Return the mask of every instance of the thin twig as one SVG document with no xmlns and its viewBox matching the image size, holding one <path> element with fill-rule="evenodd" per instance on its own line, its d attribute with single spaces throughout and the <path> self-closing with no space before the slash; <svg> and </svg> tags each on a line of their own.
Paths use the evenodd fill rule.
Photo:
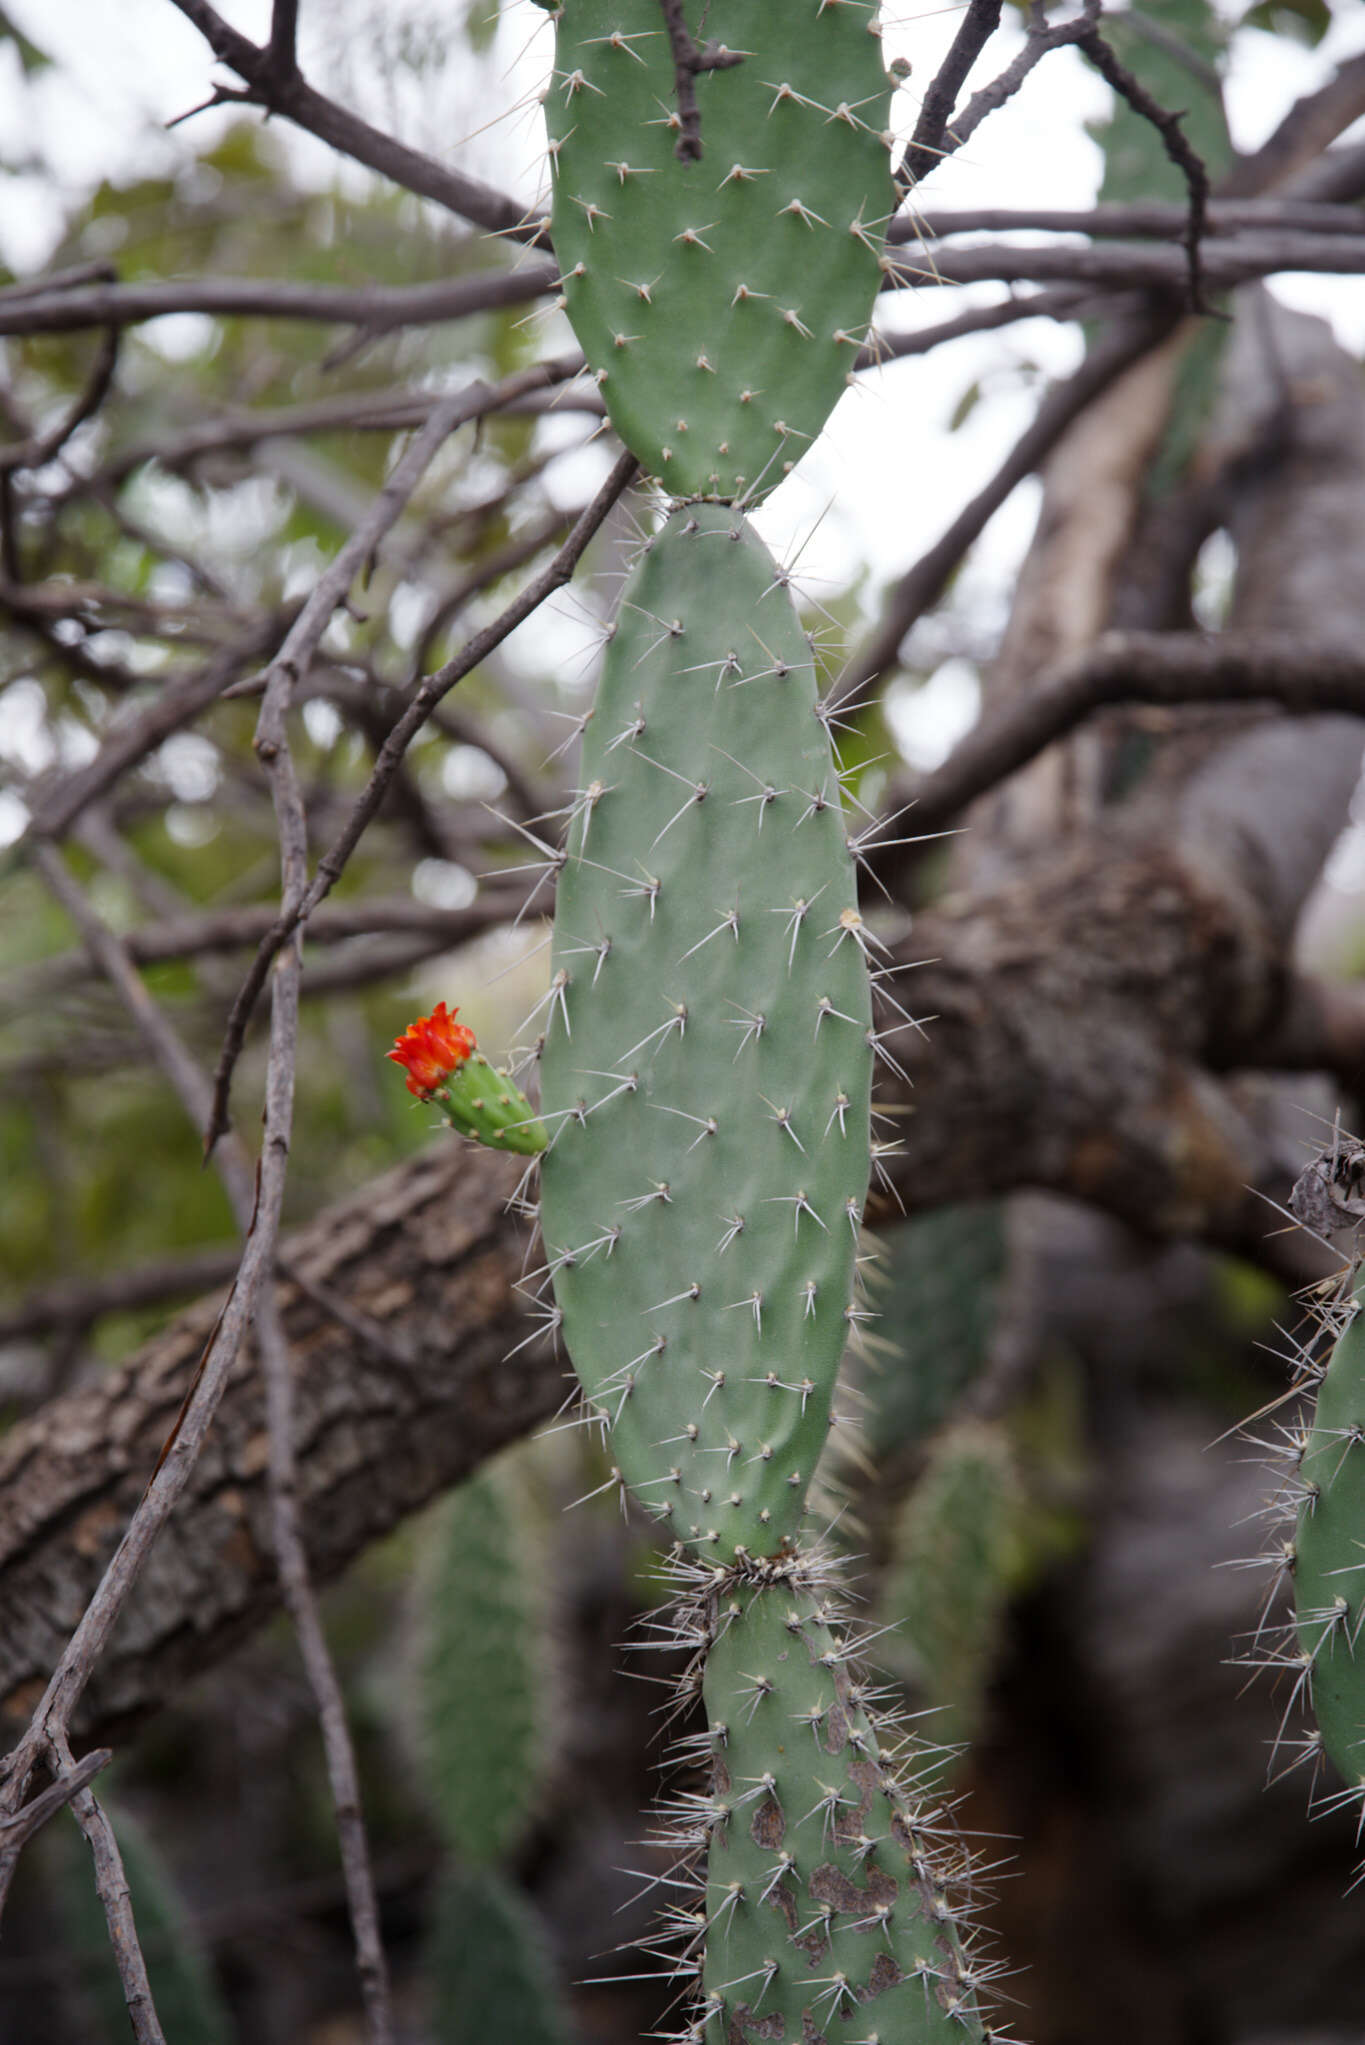
<svg viewBox="0 0 1365 2045">
<path fill-rule="evenodd" d="M 77 1790 L 71 1798 L 72 1810 L 90 1848 L 94 1864 L 95 1885 L 102 1904 L 135 2045 L 167 2045 L 154 2004 L 145 1960 L 139 1943 L 121 1854 L 109 1819 L 88 1786 Z M 76 1766 L 64 1731 L 52 1731 L 48 1743 L 62 1773 Z"/>
<path fill-rule="evenodd" d="M 994 475 L 893 588 L 879 624 L 836 682 L 832 698 L 835 707 L 853 705 L 872 682 L 894 665 L 907 632 L 939 597 L 971 544 L 1016 486 L 1038 466 L 1079 413 L 1175 327 L 1175 313 L 1153 312 L 1117 325 L 1094 346 L 1073 376 L 1053 388 L 1041 404 L 1033 420 Z"/>
<path fill-rule="evenodd" d="M 1077 40 L 1079 47 L 1114 91 L 1159 134 L 1168 158 L 1184 176 L 1188 194 L 1188 213 L 1183 242 L 1188 262 L 1190 311 L 1207 315 L 1211 310 L 1205 299 L 1200 246 L 1206 231 L 1209 182 L 1207 168 L 1182 131 L 1183 112 L 1173 112 L 1163 107 L 1117 57 L 1096 28 L 1091 28 Z"/>
<path fill-rule="evenodd" d="M 744 55 L 712 42 L 699 46 L 690 33 L 684 14 L 682 0 L 659 0 L 671 45 L 675 74 L 675 85 L 680 128 L 674 154 L 681 161 L 700 161 L 703 156 L 700 120 L 695 81 L 701 73 L 731 68 L 743 62 Z"/>
<path fill-rule="evenodd" d="M 65 416 L 44 433 L 34 435 L 26 441 L 0 449 L 0 472 L 8 473 L 41 467 L 58 453 L 78 428 L 100 408 L 111 387 L 117 362 L 120 334 L 118 329 L 112 327 L 105 330 L 85 387 Z"/>
<path fill-rule="evenodd" d="M 894 177 L 898 191 L 905 191 L 922 180 L 945 155 L 944 138 L 957 97 L 981 51 L 999 24 L 1003 0 L 971 0 L 945 59 L 925 92 L 916 126 Z"/>
<path fill-rule="evenodd" d="M 288 1347 L 273 1295 L 264 1291 L 257 1308 L 256 1333 L 265 1382 L 272 1535 L 283 1601 L 293 1625 L 318 1714 L 330 1786 L 370 2045 L 391 2045 L 394 2036 L 388 1970 L 380 1933 L 379 1912 L 361 1801 L 358 1771 L 343 1696 L 319 1614 L 299 1525 L 292 1372 Z"/>
<path fill-rule="evenodd" d="M 888 362 L 920 355 L 968 334 L 992 330 L 1030 318 L 1069 320 L 1084 318 L 1095 305 L 1095 294 L 1064 286 L 1011 297 L 990 306 L 969 308 L 953 318 L 904 333 L 875 330 L 858 354 L 854 367 L 865 372 Z"/>
<path fill-rule="evenodd" d="M 619 458 L 607 479 L 553 559 L 493 622 L 471 637 L 459 654 L 422 684 L 384 742 L 367 783 L 346 824 L 322 859 L 301 903 L 284 911 L 263 940 L 230 1013 L 214 1078 L 214 1105 L 205 1136 L 206 1154 L 227 1127 L 231 1079 L 254 1007 L 277 952 L 331 889 L 379 807 L 410 742 L 446 693 L 486 658 L 520 624 L 570 578 L 587 545 L 637 472 L 639 462 L 627 452 Z"/>
<path fill-rule="evenodd" d="M 276 66 L 272 46 L 259 47 L 229 25 L 207 0 L 172 0 L 207 40 L 217 58 L 237 72 L 247 85 L 241 94 L 221 89 L 207 105 L 235 98 L 284 116 L 319 139 L 421 197 L 427 198 L 490 232 L 525 242 L 549 246 L 545 222 L 530 218 L 516 200 L 417 151 L 374 128 L 309 86 L 295 68 L 284 74 Z"/>
</svg>

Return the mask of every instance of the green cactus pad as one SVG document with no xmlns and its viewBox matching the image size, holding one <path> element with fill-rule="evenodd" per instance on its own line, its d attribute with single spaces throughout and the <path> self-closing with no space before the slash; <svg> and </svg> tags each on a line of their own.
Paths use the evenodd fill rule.
<svg viewBox="0 0 1365 2045">
<path fill-rule="evenodd" d="M 924 1812 L 889 1767 L 840 1625 L 800 1564 L 762 1588 L 727 1584 L 712 1598 L 713 1641 L 706 1664 L 704 1691 L 714 1760 L 710 1794 L 678 1809 L 707 1840 L 706 1944 L 701 2025 L 693 2035 L 711 2045 L 762 2038 L 792 2045 L 879 2040 L 884 2045 L 962 2044 L 988 2036 L 978 2011 L 979 1969 L 967 1959 L 948 1898 L 966 1874 L 964 1856 L 941 1812 Z"/>
<path fill-rule="evenodd" d="M 672 48 L 658 0 L 571 0 L 558 17 L 556 66 L 545 104 L 554 181 L 552 228 L 569 318 L 600 383 L 612 424 L 673 497 L 758 500 L 777 485 L 820 431 L 842 392 L 868 323 L 880 281 L 880 241 L 893 200 L 886 138 L 890 91 L 868 0 L 686 0 L 687 24 L 698 41 L 745 53 L 740 64 L 696 77 L 702 159 L 681 162 L 675 152 L 681 128 Z"/>
<path fill-rule="evenodd" d="M 627 1481 L 678 1537 L 727 1562 L 737 1551 L 772 1555 L 794 1539 L 822 1443 L 848 1322 L 858 1224 L 867 1181 L 872 1050 L 868 970 L 837 780 L 807 644 L 783 581 L 764 547 L 733 511 L 701 504 L 671 517 L 628 584 L 584 746 L 582 782 L 559 886 L 541 1085 L 551 1144 L 542 1162 L 542 1225 L 568 1346 L 590 1403 L 611 1421 L 614 1459 Z"/>
<path fill-rule="evenodd" d="M 1338 1340 L 1318 1393 L 1316 1409 L 1299 1472 L 1304 1489 L 1296 1533 L 1293 1578 L 1299 1641 L 1309 1675 L 1311 1702 L 1325 1749 L 1348 1784 L 1365 1791 L 1365 1639 L 1361 1638 L 1365 1598 L 1365 1314 L 1365 1275 L 1356 1278 L 1354 1316 Z"/>
</svg>

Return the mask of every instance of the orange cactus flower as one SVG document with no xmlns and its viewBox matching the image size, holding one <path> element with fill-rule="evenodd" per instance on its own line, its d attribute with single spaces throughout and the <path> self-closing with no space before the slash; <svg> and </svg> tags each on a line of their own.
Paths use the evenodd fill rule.
<svg viewBox="0 0 1365 2045">
<path fill-rule="evenodd" d="M 459 1009 L 448 1011 L 445 1002 L 437 1004 L 430 1016 L 420 1018 L 409 1026 L 386 1055 L 406 1069 L 408 1091 L 421 1099 L 428 1098 L 476 1049 L 475 1033 L 453 1020 Z"/>
</svg>

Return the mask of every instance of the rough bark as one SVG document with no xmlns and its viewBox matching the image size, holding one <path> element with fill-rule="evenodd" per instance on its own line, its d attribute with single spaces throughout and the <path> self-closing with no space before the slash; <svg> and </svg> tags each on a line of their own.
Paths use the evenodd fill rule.
<svg viewBox="0 0 1365 2045">
<path fill-rule="evenodd" d="M 1092 1200 L 1148 1232 L 1189 1232 L 1255 1248 L 1267 1225 L 1251 1187 L 1284 1193 L 1297 1164 L 1212 1075 L 1247 1033 L 1272 1024 L 1280 998 L 1280 962 L 1261 932 L 1157 847 L 1087 843 L 995 897 L 922 919 L 909 958 L 937 958 L 897 981 L 898 998 L 935 1017 L 927 1035 L 905 1030 L 892 1040 L 912 1087 L 884 1096 L 905 1131 L 893 1175 L 907 1211 L 1033 1184 Z M 556 1409 L 567 1394 L 564 1366 L 541 1340 L 510 1354 L 534 1330 L 514 1289 L 527 1252 L 525 1228 L 503 1212 L 515 1176 L 506 1159 L 449 1141 L 322 1215 L 286 1247 L 299 1281 L 278 1288 L 297 1375 L 300 1502 L 314 1574 L 323 1582 L 400 1519 Z M 122 1369 L 19 1423 L 0 1446 L 0 1733 L 17 1735 L 157 1459 L 217 1310 L 213 1297 L 187 1311 Z M 142 1716 L 266 1620 L 278 1607 L 265 1495 L 266 1448 L 259 1374 L 249 1353 L 238 1363 L 206 1454 L 97 1672 L 80 1722 L 84 1738 Z M 317 1288 L 368 1316 L 410 1361 L 404 1368 L 369 1347 L 318 1298 Z"/>
</svg>

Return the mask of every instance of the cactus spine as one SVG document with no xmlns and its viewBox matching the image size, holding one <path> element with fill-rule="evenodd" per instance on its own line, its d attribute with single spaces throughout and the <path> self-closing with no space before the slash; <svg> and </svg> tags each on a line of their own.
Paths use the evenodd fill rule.
<svg viewBox="0 0 1365 2045">
<path fill-rule="evenodd" d="M 676 1905 L 662 1937 L 678 1941 L 677 1973 L 699 1986 L 687 2041 L 901 2045 L 987 2035 L 947 1889 L 955 1852 L 887 1757 L 835 1603 L 830 1565 L 801 1545 L 803 1520 L 851 1315 L 857 1239 L 869 1167 L 873 1039 L 868 949 L 829 736 L 818 710 L 813 664 L 785 581 L 739 511 L 781 481 L 839 397 L 880 278 L 879 232 L 891 197 L 884 131 L 888 100 L 871 4 L 856 0 L 563 0 L 547 111 L 554 178 L 553 229 L 567 308 L 617 430 L 676 503 L 628 581 L 592 718 L 558 883 L 552 980 L 542 1011 L 542 1224 L 557 1312 L 591 1412 L 610 1432 L 619 1477 L 674 1537 L 675 1637 L 690 1640 L 709 1727 L 682 1747 L 705 1783 L 675 1800 L 672 1837 L 702 1883 L 695 1910 Z"/>
</svg>

